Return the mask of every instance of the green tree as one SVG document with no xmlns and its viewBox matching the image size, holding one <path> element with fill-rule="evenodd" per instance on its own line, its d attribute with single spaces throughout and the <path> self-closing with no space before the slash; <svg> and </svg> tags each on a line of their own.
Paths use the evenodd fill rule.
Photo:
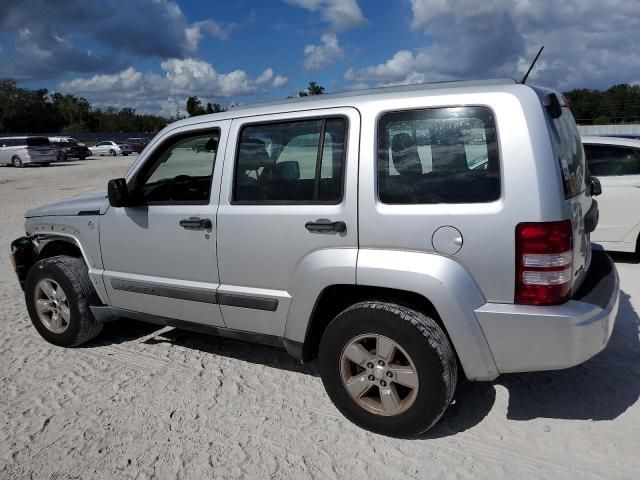
<svg viewBox="0 0 640 480">
<path fill-rule="evenodd" d="M 202 115 L 206 113 L 205 109 L 204 109 L 200 100 L 197 96 L 190 96 L 187 100 L 186 105 L 186 109 L 190 117 L 191 116 L 195 116 Z"/>
<path fill-rule="evenodd" d="M 310 81 L 306 89 L 298 92 L 298 97 L 303 97 L 317 95 L 325 94 L 326 92 L 325 88 L 319 85 L 314 81 Z"/>
</svg>

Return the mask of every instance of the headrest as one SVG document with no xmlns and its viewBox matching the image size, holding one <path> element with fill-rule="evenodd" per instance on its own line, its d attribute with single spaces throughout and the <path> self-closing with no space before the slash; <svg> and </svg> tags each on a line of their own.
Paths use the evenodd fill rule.
<svg viewBox="0 0 640 480">
<path fill-rule="evenodd" d="M 296 161 L 284 161 L 276 163 L 276 175 L 284 179 L 289 180 L 298 180 L 300 177 L 300 172 L 299 163 Z"/>
<path fill-rule="evenodd" d="M 239 165 L 245 170 L 256 170 L 261 167 L 265 167 L 271 165 L 272 163 L 265 146 L 264 142 L 258 139 L 252 138 L 242 140 L 240 147 Z"/>
<path fill-rule="evenodd" d="M 403 176 L 419 176 L 423 174 L 422 164 L 418 153 L 417 146 L 413 140 L 412 136 L 406 133 L 400 133 L 393 136 L 392 141 L 392 158 L 395 169 Z"/>
</svg>

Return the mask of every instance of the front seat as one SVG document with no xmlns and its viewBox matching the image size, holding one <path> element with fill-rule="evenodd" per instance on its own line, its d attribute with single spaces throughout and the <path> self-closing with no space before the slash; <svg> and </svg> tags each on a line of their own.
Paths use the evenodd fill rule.
<svg viewBox="0 0 640 480">
<path fill-rule="evenodd" d="M 244 201 L 253 201 L 262 198 L 262 193 L 259 187 L 257 178 L 259 169 L 269 167 L 272 163 L 265 146 L 264 142 L 258 139 L 251 138 L 241 141 L 236 174 L 236 189 L 235 200 Z M 249 176 L 249 173 L 256 171 L 256 178 Z"/>
<path fill-rule="evenodd" d="M 418 153 L 417 146 L 411 135 L 404 133 L 399 133 L 392 137 L 391 147 L 393 164 L 399 175 L 389 175 L 386 180 L 384 196 L 395 202 L 411 202 L 413 198 L 413 185 L 423 177 L 423 167 Z"/>
</svg>

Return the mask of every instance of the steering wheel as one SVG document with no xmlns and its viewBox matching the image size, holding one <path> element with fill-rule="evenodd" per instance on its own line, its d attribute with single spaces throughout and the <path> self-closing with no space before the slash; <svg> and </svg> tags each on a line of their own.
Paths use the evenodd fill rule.
<svg viewBox="0 0 640 480">
<path fill-rule="evenodd" d="M 193 177 L 186 175 L 178 175 L 171 180 L 168 185 L 169 195 L 172 200 L 197 200 L 199 190 L 194 186 L 195 182 Z"/>
</svg>

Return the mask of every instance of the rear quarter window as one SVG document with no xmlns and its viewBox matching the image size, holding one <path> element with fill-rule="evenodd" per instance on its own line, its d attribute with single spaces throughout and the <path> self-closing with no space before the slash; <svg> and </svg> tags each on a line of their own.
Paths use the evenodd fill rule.
<svg viewBox="0 0 640 480">
<path fill-rule="evenodd" d="M 495 121 L 492 111 L 485 107 L 444 107 L 385 113 L 380 118 L 378 124 L 377 185 L 380 202 L 391 204 L 476 203 L 496 201 L 500 196 L 500 170 Z"/>
<path fill-rule="evenodd" d="M 26 145 L 29 146 L 48 146 L 51 144 L 48 138 L 42 137 L 28 137 L 26 140 Z"/>
<path fill-rule="evenodd" d="M 576 126 L 574 118 L 569 108 L 563 106 L 561 116 L 551 120 L 554 141 L 559 163 L 565 196 L 568 199 L 574 197 L 586 189 L 585 176 L 586 178 L 584 150 L 581 139 Z"/>
</svg>

